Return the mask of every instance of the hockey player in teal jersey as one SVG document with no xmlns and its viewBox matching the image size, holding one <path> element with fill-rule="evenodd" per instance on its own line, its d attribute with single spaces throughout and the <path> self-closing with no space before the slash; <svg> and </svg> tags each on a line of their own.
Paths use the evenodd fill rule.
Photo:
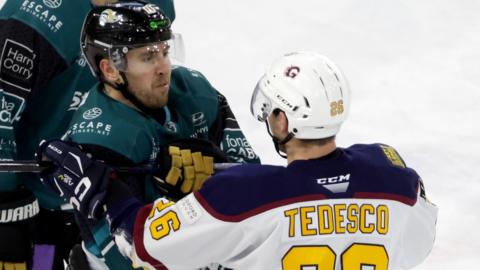
<svg viewBox="0 0 480 270">
<path fill-rule="evenodd" d="M 80 48 L 77 36 L 80 31 L 83 18 L 90 8 L 89 1 L 49 1 L 6 0 L 0 10 L 0 45 L 2 49 L 0 57 L 0 97 L 2 101 L 0 127 L 0 156 L 1 160 L 24 159 L 32 159 L 37 136 L 57 136 L 64 132 L 76 107 L 73 101 L 79 100 L 94 82 L 94 77 L 89 74 L 80 55 Z M 33 204 L 35 210 L 31 216 L 25 216 L 25 220 L 2 220 L 0 227 L 0 269 L 19 269 L 32 267 L 32 240 L 35 239 L 35 253 L 39 255 L 34 267 L 50 267 L 54 255 L 56 256 L 55 267 L 63 267 L 62 257 L 68 257 L 69 243 L 63 240 L 72 238 L 77 232 L 75 226 L 65 225 L 74 219 L 68 218 L 58 211 L 52 212 L 39 209 L 39 204 L 43 208 L 59 209 L 61 201 L 57 196 L 42 187 L 36 176 L 27 177 L 26 188 L 22 185 L 25 175 L 20 178 L 16 174 L 0 173 L 0 209 L 4 210 L 21 207 L 26 209 Z M 47 220 L 51 231 L 63 231 L 62 238 L 49 232 L 45 225 Z M 36 214 L 36 224 L 33 225 L 33 214 Z M 38 202 L 31 191 L 41 198 Z M 35 226 L 35 232 L 29 229 Z"/>
<path fill-rule="evenodd" d="M 251 111 L 256 120 L 266 123 L 268 132 L 273 139 L 279 153 L 286 158 L 287 166 L 248 164 L 217 173 L 209 179 L 201 189 L 176 202 L 161 198 L 147 205 L 135 199 L 121 181 L 111 181 L 107 175 L 110 169 L 105 165 L 93 161 L 76 147 L 56 142 L 43 146 L 42 153 L 58 165 L 51 176 L 69 176 L 72 182 L 56 181 L 46 177 L 45 183 L 66 198 L 78 201 L 78 208 L 87 213 L 105 206 L 110 227 L 121 250 L 139 266 L 148 269 L 192 269 L 213 262 L 237 269 L 297 270 L 306 268 L 335 270 L 372 269 L 393 270 L 410 269 L 421 263 L 428 255 L 434 243 L 438 208 L 427 199 L 422 180 L 415 170 L 408 166 L 393 147 L 383 144 L 356 144 L 346 148 L 337 147 L 335 137 L 348 114 L 350 105 L 350 91 L 348 83 L 339 68 L 326 57 L 313 52 L 299 52 L 285 55 L 276 60 L 258 82 L 251 99 Z M 89 189 L 84 189 L 85 177 L 89 177 Z M 69 155 L 77 155 L 79 162 L 73 162 Z M 82 190 L 80 195 L 73 191 Z"/>
<path fill-rule="evenodd" d="M 67 128 L 73 114 L 84 101 L 91 86 L 97 81 L 90 71 L 80 51 L 79 38 L 84 17 L 94 4 L 99 5 L 114 1 L 104 0 L 53 1 L 8 0 L 0 2 L 0 95 L 1 102 L 0 115 L 0 160 L 31 159 L 41 139 L 60 137 Z M 32 238 L 36 238 L 35 253 L 38 254 L 35 267 L 43 269 L 53 268 L 58 269 L 63 267 L 62 258 L 67 258 L 72 243 L 68 240 L 77 238 L 77 229 L 70 214 L 58 211 L 64 203 L 58 196 L 42 186 L 36 175 L 24 174 L 20 175 L 0 173 L 0 210 L 7 212 L 11 209 L 36 209 L 19 221 L 6 216 L 0 220 L 0 267 L 25 267 L 30 268 L 32 264 Z M 173 20 L 175 16 L 172 0 L 152 0 L 160 5 Z M 30 229 L 34 220 L 35 220 L 35 234 Z M 61 235 L 56 231 L 63 231 Z"/>
<path fill-rule="evenodd" d="M 200 188 L 206 178 L 213 173 L 213 162 L 240 162 L 259 163 L 258 159 L 242 133 L 225 99 L 208 81 L 201 73 L 181 66 L 170 66 L 170 52 L 176 44 L 170 28 L 170 21 L 157 6 L 139 1 L 127 1 L 93 9 L 85 19 L 81 41 L 84 54 L 92 70 L 101 82 L 92 88 L 85 102 L 74 115 L 65 139 L 77 143 L 94 158 L 113 166 L 160 165 L 165 168 L 161 174 L 151 177 L 118 174 L 120 178 L 128 184 L 137 197 L 146 202 L 151 201 L 159 195 L 177 199 L 192 191 Z M 104 219 L 91 227 L 89 220 L 79 220 L 83 227 L 82 234 L 90 265 L 108 267 L 112 269 L 131 269 L 131 264 L 124 261 L 109 236 L 108 227 Z M 164 151 L 166 145 L 177 145 Z M 99 261 L 91 254 L 104 259 Z M 86 215 L 94 217 L 94 211 Z M 231 144 L 231 140 L 242 143 Z"/>
</svg>

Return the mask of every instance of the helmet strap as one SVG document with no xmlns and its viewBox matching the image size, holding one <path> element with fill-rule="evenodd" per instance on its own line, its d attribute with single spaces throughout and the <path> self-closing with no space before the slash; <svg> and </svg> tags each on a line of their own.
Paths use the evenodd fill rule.
<svg viewBox="0 0 480 270">
<path fill-rule="evenodd" d="M 276 151 L 280 157 L 284 158 L 285 160 L 287 157 L 287 155 L 281 151 L 280 152 L 279 146 L 288 143 L 294 136 L 295 135 L 291 132 L 283 139 L 281 140 L 273 135 L 269 127 L 268 121 L 265 121 L 266 125 L 267 131 L 270 136 L 271 137 L 275 147 Z"/>
<path fill-rule="evenodd" d="M 129 84 L 124 72 L 119 72 L 119 73 L 123 80 L 123 83 L 118 83 L 114 84 L 109 82 L 105 80 L 102 80 L 104 83 L 109 85 L 122 93 L 124 97 L 134 104 L 141 112 L 147 115 L 152 116 L 154 112 L 153 111 L 153 110 L 147 107 L 134 95 L 131 92 L 128 88 Z"/>
</svg>

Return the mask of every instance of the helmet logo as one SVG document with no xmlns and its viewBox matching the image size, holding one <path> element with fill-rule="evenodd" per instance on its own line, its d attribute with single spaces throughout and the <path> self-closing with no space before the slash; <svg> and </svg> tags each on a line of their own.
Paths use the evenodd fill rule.
<svg viewBox="0 0 480 270">
<path fill-rule="evenodd" d="M 152 4 L 148 4 L 146 5 L 142 8 L 146 13 L 150 15 L 154 14 L 158 12 L 158 7 L 156 5 Z"/>
<path fill-rule="evenodd" d="M 169 22 L 167 19 L 162 19 L 160 20 L 154 20 L 150 21 L 149 26 L 151 30 L 155 30 L 159 28 L 159 27 L 163 27 L 161 28 L 168 26 Z"/>
<path fill-rule="evenodd" d="M 278 100 L 290 109 L 294 109 L 294 107 L 287 99 L 283 97 L 279 94 L 277 94 L 276 97 Z"/>
<path fill-rule="evenodd" d="M 285 76 L 292 78 L 292 79 L 296 77 L 300 71 L 300 68 L 296 66 L 290 66 L 290 68 L 289 66 L 285 72 Z"/>
<path fill-rule="evenodd" d="M 102 25 L 102 26 L 108 23 L 115 23 L 119 21 L 120 21 L 121 17 L 117 16 L 116 12 L 111 9 L 107 9 L 103 11 L 100 16 L 100 25 Z"/>
</svg>

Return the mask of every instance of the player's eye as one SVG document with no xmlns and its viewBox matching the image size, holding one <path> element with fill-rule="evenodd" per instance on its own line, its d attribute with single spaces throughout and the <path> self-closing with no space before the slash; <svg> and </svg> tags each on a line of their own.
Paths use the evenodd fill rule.
<svg viewBox="0 0 480 270">
<path fill-rule="evenodd" d="M 154 52 L 149 52 L 142 54 L 142 57 L 141 58 L 143 62 L 150 62 L 154 60 L 156 55 L 156 53 Z"/>
</svg>

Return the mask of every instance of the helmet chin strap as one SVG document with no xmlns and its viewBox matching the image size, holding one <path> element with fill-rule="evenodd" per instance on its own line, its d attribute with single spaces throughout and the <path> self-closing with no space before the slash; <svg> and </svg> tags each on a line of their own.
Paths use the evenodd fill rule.
<svg viewBox="0 0 480 270">
<path fill-rule="evenodd" d="M 101 80 L 105 83 L 109 85 L 122 93 L 124 97 L 130 101 L 143 113 L 150 116 L 153 116 L 155 112 L 151 109 L 147 107 L 134 95 L 131 92 L 128 88 L 129 83 L 124 73 L 125 72 L 119 72 L 119 73 L 123 80 L 123 83 L 118 83 L 114 84 L 109 82 L 105 80 Z"/>
<path fill-rule="evenodd" d="M 287 157 L 288 156 L 284 153 L 280 151 L 279 146 L 282 145 L 283 145 L 290 141 L 294 136 L 295 135 L 291 132 L 283 139 L 281 140 L 273 135 L 270 130 L 269 126 L 268 121 L 265 121 L 266 125 L 267 131 L 270 136 L 271 137 L 275 147 L 276 151 L 280 157 L 284 158 L 285 160 Z"/>
</svg>

